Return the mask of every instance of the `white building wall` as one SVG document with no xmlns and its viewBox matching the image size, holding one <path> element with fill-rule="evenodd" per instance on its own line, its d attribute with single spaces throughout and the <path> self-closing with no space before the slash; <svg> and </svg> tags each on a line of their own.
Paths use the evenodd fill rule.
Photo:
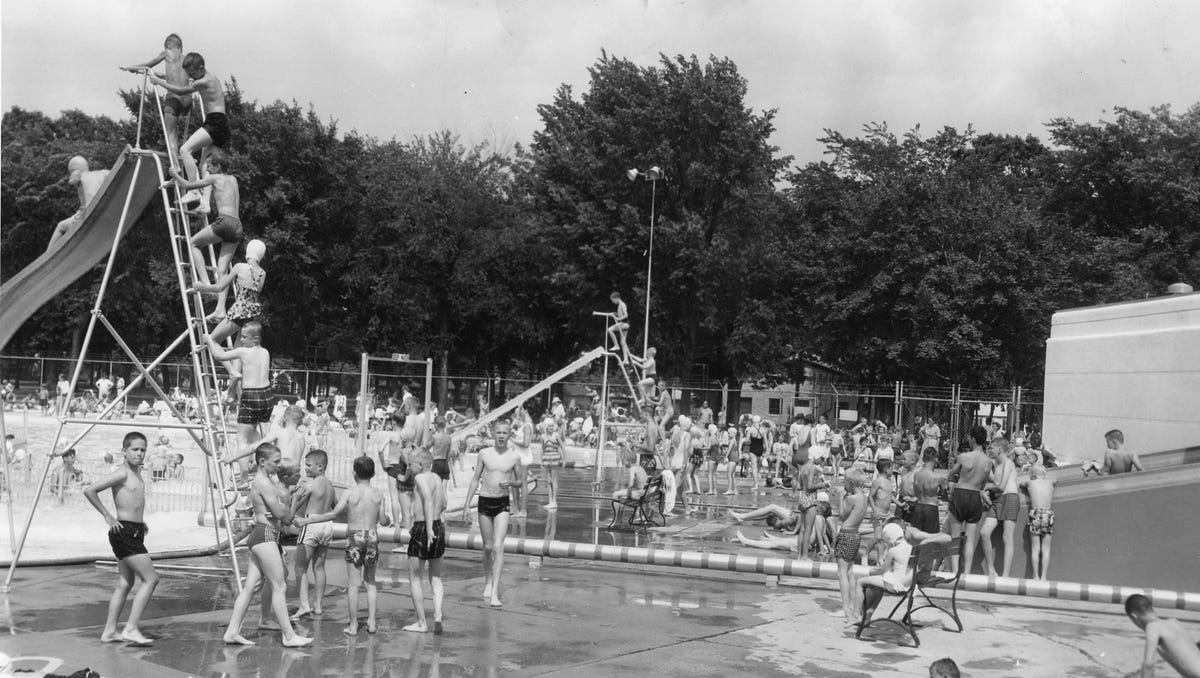
<svg viewBox="0 0 1200 678">
<path fill-rule="evenodd" d="M 1068 310 L 1053 314 L 1050 338 L 1047 343 L 1043 423 L 1044 441 L 1066 464 L 1103 456 L 1105 431 L 1121 429 L 1130 448 L 1140 452 L 1154 452 L 1200 444 L 1200 292 L 1139 301 Z"/>
</svg>

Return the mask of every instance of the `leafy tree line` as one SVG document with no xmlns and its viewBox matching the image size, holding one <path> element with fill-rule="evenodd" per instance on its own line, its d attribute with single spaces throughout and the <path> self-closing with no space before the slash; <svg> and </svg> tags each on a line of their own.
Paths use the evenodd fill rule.
<svg viewBox="0 0 1200 678">
<path fill-rule="evenodd" d="M 582 93 L 562 85 L 539 110 L 542 123 L 528 147 L 469 146 L 447 130 L 408 140 L 381 140 L 347 131 L 294 103 L 259 105 L 230 81 L 226 99 L 233 128 L 231 173 L 239 178 L 246 235 L 267 241 L 267 344 L 279 359 L 352 361 L 357 352 L 431 354 L 444 370 L 547 373 L 602 340 L 603 324 L 590 311 L 610 308 L 608 292 L 622 290 L 633 318 L 630 344 L 640 348 L 650 230 L 651 184 L 626 179 L 626 169 L 660 166 L 666 178 L 656 184 L 650 340 L 667 375 L 688 379 L 700 364 L 714 381 L 795 379 L 803 373 L 801 359 L 815 357 L 840 367 L 850 379 L 966 384 L 972 386 L 1040 385 L 1050 315 L 1061 308 L 1157 295 L 1171 282 L 1200 280 L 1200 237 L 1197 233 L 1200 106 L 1177 116 L 1165 108 L 1142 112 L 1118 109 L 1112 122 L 1049 121 L 1049 140 L 946 129 L 927 135 L 870 124 L 855 137 L 827 129 L 825 160 L 797 165 L 772 144 L 775 110 L 755 111 L 744 105 L 748 84 L 728 58 L 665 57 L 647 67 L 602 52 Z M 2 117 L 1 276 L 6 280 L 40 254 L 54 224 L 74 211 L 74 189 L 66 184 L 66 158 L 84 154 L 96 167 L 110 165 L 136 134 L 137 93 L 121 92 L 132 114 L 122 122 L 69 110 L 56 118 L 14 107 Z M 139 353 L 153 353 L 180 333 L 178 297 L 161 206 L 154 200 L 123 244 L 105 312 Z M 99 279 L 98 269 L 37 313 L 5 350 L 11 352 L 77 350 Z M 145 145 L 162 148 L 161 133 L 152 124 Z M 105 335 L 97 338 L 99 350 L 115 349 Z"/>
</svg>

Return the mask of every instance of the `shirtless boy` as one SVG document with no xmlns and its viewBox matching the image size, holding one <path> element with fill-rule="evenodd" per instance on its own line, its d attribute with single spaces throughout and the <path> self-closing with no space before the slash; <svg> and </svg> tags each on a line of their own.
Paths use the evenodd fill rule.
<svg viewBox="0 0 1200 678">
<path fill-rule="evenodd" d="M 893 462 L 891 458 L 876 458 L 876 473 L 868 493 L 868 506 L 870 510 L 875 539 L 878 540 L 882 539 L 882 526 L 893 517 L 896 500 L 895 489 L 892 480 L 892 466 Z"/>
<path fill-rule="evenodd" d="M 333 537 L 333 523 L 329 521 L 307 523 L 300 528 L 295 555 L 295 571 L 300 573 L 299 592 L 299 608 L 292 618 L 299 619 L 311 614 L 321 616 L 326 585 L 325 563 L 328 549 Z M 336 502 L 334 486 L 325 473 L 328 463 L 328 454 L 322 450 L 313 450 L 304 456 L 304 468 L 308 480 L 292 495 L 292 509 L 295 516 L 302 518 L 312 514 L 321 514 L 329 512 Z M 315 589 L 315 604 L 310 606 L 308 587 L 308 571 L 311 563 L 312 579 Z"/>
<path fill-rule="evenodd" d="M 442 478 L 431 470 L 433 460 L 430 452 L 422 450 L 414 454 L 416 497 L 413 508 L 414 521 L 411 528 L 408 554 L 410 592 L 417 618 L 416 622 L 404 627 L 405 631 L 425 633 L 428 629 L 424 607 L 422 580 L 423 574 L 427 571 L 433 598 L 434 635 L 442 635 L 442 602 L 443 598 L 442 561 L 445 551 L 445 530 L 441 518 L 446 508 L 445 488 Z"/>
<path fill-rule="evenodd" d="M 808 558 L 810 554 L 811 536 L 818 509 L 818 491 L 829 488 L 829 483 L 815 463 L 811 455 L 806 453 L 803 458 L 803 462 L 796 474 L 797 488 L 797 496 L 802 517 L 802 524 L 798 541 L 799 559 Z"/>
<path fill-rule="evenodd" d="M 628 309 L 619 292 L 615 291 L 610 294 L 610 301 L 616 305 L 615 312 L 603 314 L 612 319 L 606 332 L 614 345 L 609 348 L 614 352 L 619 352 L 623 362 L 630 362 L 631 358 L 627 343 L 627 334 L 630 327 L 628 320 Z"/>
<path fill-rule="evenodd" d="M 834 551 L 838 569 L 838 580 L 842 603 L 841 609 L 831 614 L 837 617 L 845 617 L 848 623 L 853 620 L 855 599 L 854 582 L 852 567 L 859 559 L 859 550 L 861 538 L 859 529 L 867 508 L 867 497 L 863 495 L 862 490 L 866 482 L 865 475 L 858 468 L 851 468 L 844 473 L 845 493 L 842 499 L 839 515 L 841 525 L 835 540 Z"/>
<path fill-rule="evenodd" d="M 910 513 L 909 520 L 910 524 L 923 532 L 934 533 L 940 531 L 939 499 L 940 479 L 932 471 L 922 468 L 916 472 L 913 478 L 913 490 L 916 500 Z"/>
<path fill-rule="evenodd" d="M 193 155 L 199 149 L 201 153 L 201 166 L 205 165 L 213 146 L 224 148 L 229 140 L 229 125 L 225 110 L 225 102 L 222 84 L 217 76 L 207 71 L 204 59 L 199 53 L 191 52 L 183 58 L 182 69 L 190 80 L 191 84 L 176 84 L 155 75 L 150 76 L 150 81 L 175 95 L 190 95 L 199 91 L 204 107 L 205 121 L 180 148 L 180 159 L 185 168 L 189 182 L 200 178 L 197 165 Z M 181 200 L 186 204 L 200 200 L 200 194 L 192 191 Z"/>
<path fill-rule="evenodd" d="M 119 581 L 110 600 L 106 623 L 101 635 L 102 642 L 125 642 L 138 645 L 147 645 L 153 642 L 141 633 L 138 623 L 158 583 L 158 577 L 143 541 L 149 528 L 144 524 L 145 486 L 140 471 L 147 451 L 147 438 L 139 432 L 132 432 L 125 435 L 123 440 L 124 466 L 82 491 L 89 502 L 103 517 L 109 528 L 109 541 L 118 563 Z M 118 619 L 134 582 L 135 575 L 143 583 L 134 598 L 124 629 L 118 635 L 117 628 Z M 116 515 L 111 514 L 101 502 L 99 494 L 111 488 Z"/>
<path fill-rule="evenodd" d="M 453 438 L 447 430 L 447 421 L 445 417 L 439 416 L 434 419 L 434 430 L 430 450 L 432 461 L 431 470 L 443 481 L 448 481 L 450 477 L 449 457 Z"/>
<path fill-rule="evenodd" d="M 379 433 L 379 441 L 376 453 L 379 461 L 379 466 L 393 481 L 388 483 L 388 498 L 392 514 L 399 523 L 406 523 L 411 512 L 411 502 L 406 499 L 402 504 L 401 495 L 411 496 L 403 488 L 407 488 L 409 480 L 409 464 L 405 440 L 410 443 L 411 439 L 405 432 L 406 415 L 399 410 L 389 415 L 389 428 Z"/>
<path fill-rule="evenodd" d="M 1125 602 L 1126 613 L 1137 626 L 1145 631 L 1146 642 L 1140 677 L 1145 678 L 1152 678 L 1155 670 L 1155 656 L 1156 650 L 1177 671 L 1185 678 L 1200 678 L 1200 645 L 1195 636 L 1186 629 L 1177 620 L 1159 617 L 1154 609 L 1150 599 L 1140 594 L 1135 594 L 1128 597 Z"/>
<path fill-rule="evenodd" d="M 1031 466 L 1030 477 L 1019 482 L 1019 488 L 1029 496 L 1029 508 L 1027 523 L 1030 533 L 1030 558 L 1035 579 L 1046 580 L 1051 551 L 1051 543 L 1054 525 L 1053 494 L 1056 481 L 1046 477 L 1046 468 L 1040 464 Z"/>
<path fill-rule="evenodd" d="M 57 241 L 83 220 L 83 213 L 96 195 L 109 173 L 108 169 L 91 171 L 88 162 L 83 156 L 73 156 L 68 162 L 68 168 L 69 172 L 68 183 L 76 187 L 79 204 L 79 209 L 70 217 L 59 222 L 56 227 L 47 246 L 47 252 L 51 249 Z"/>
<path fill-rule="evenodd" d="M 223 639 L 228 644 L 254 645 L 239 633 L 252 598 L 265 581 L 270 587 L 271 609 L 282 633 L 282 644 L 286 647 L 300 647 L 312 644 L 313 638 L 297 635 L 288 616 L 285 595 L 285 570 L 279 545 L 282 525 L 292 522 L 292 512 L 287 497 L 287 491 L 275 478 L 281 458 L 280 450 L 270 443 L 258 446 L 255 455 L 258 471 L 250 486 L 250 499 L 253 511 L 253 529 L 246 542 L 250 549 L 251 558 L 243 588 L 236 599 L 230 622 Z"/>
<path fill-rule="evenodd" d="M 622 447 L 621 452 L 621 460 L 628 470 L 626 486 L 613 492 L 612 496 L 613 500 L 637 500 L 643 496 L 648 479 L 648 475 L 644 468 L 638 461 L 638 455 L 632 448 Z M 610 527 L 617 525 L 624 506 L 619 503 L 609 524 Z"/>
<path fill-rule="evenodd" d="M 163 45 L 164 49 L 155 57 L 144 63 L 120 68 L 127 71 L 136 73 L 156 66 L 160 63 L 164 63 L 164 74 L 159 77 L 178 87 L 187 87 L 189 78 L 183 67 L 182 39 L 178 34 L 172 33 L 167 36 Z M 162 103 L 166 140 L 172 153 L 179 149 L 178 130 L 178 122 L 189 114 L 192 106 L 192 96 L 168 93 Z"/>
<path fill-rule="evenodd" d="M 203 338 L 214 358 L 220 362 L 240 361 L 240 368 L 233 374 L 241 379 L 242 385 L 238 411 L 238 434 L 242 446 L 251 445 L 262 438 L 260 425 L 269 423 L 273 398 L 270 373 L 270 352 L 261 345 L 262 327 L 260 321 L 246 323 L 241 332 L 241 346 L 228 350 L 215 343 L 210 335 L 205 334 Z"/>
<path fill-rule="evenodd" d="M 949 504 L 949 524 L 951 537 L 957 539 L 966 527 L 966 542 L 963 548 L 965 563 L 962 572 L 969 573 L 972 566 L 980 530 L 980 524 L 986 510 L 984 489 L 989 481 L 992 467 L 991 460 L 983 450 L 983 446 L 987 441 L 987 430 L 978 424 L 970 429 L 971 450 L 959 455 L 946 476 L 954 483 Z M 957 556 L 953 563 L 954 571 L 958 571 Z"/>
<path fill-rule="evenodd" d="M 631 355 L 631 363 L 642 371 L 642 379 L 638 382 L 643 401 L 652 397 L 657 380 L 656 353 L 656 347 L 648 347 L 646 354 L 642 359 Z"/>
<path fill-rule="evenodd" d="M 347 511 L 347 528 L 348 534 L 345 558 L 349 565 L 347 593 L 350 625 L 342 632 L 353 637 L 358 633 L 358 591 L 361 584 L 366 584 L 368 608 L 367 630 L 371 635 L 377 632 L 376 610 L 377 602 L 377 587 L 375 577 L 375 570 L 378 559 L 378 543 L 377 526 L 390 526 L 392 522 L 385 508 L 385 496 L 369 484 L 375 473 L 375 464 L 368 456 L 359 456 L 353 462 L 355 486 L 344 492 L 334 508 L 323 514 L 311 515 L 296 522 L 301 525 L 330 521 L 343 511 Z"/>
<path fill-rule="evenodd" d="M 1144 470 L 1138 454 L 1125 448 L 1124 434 L 1119 430 L 1109 430 L 1105 435 L 1106 449 L 1103 465 L 1100 471 L 1100 475 L 1110 475 Z"/>
<path fill-rule="evenodd" d="M 1004 560 L 1001 575 L 1006 577 L 1010 574 L 1014 550 L 1014 537 L 1016 522 L 1019 516 L 1020 506 L 1017 469 L 1009 454 L 1012 445 L 1001 436 L 988 443 L 988 455 L 992 461 L 992 469 L 988 489 L 998 493 L 998 498 L 994 501 L 990 511 L 984 517 L 980 532 L 984 555 L 985 571 L 989 576 L 996 576 L 995 559 L 995 550 L 991 537 L 998 523 L 1002 525 Z"/>
<path fill-rule="evenodd" d="M 219 246 L 217 269 L 218 278 L 224 279 L 229 275 L 231 261 L 243 236 L 243 229 L 240 217 L 240 194 L 237 178 L 227 173 L 227 155 L 219 150 L 214 150 L 207 159 L 208 174 L 202 179 L 187 181 L 172 167 L 170 171 L 173 179 L 181 188 L 191 190 L 211 186 L 217 205 L 218 217 L 212 223 L 193 235 L 191 242 L 192 251 L 193 279 L 202 285 L 195 287 L 203 292 L 219 292 L 217 310 L 206 319 L 210 322 L 219 322 L 225 318 L 225 301 L 230 280 L 225 280 L 223 285 L 213 285 L 204 261 L 203 248 L 210 246 Z M 265 274 L 255 261 L 252 266 L 256 274 L 239 276 L 239 284 L 246 282 L 257 291 L 261 290 Z M 231 335 L 236 328 L 231 327 L 222 329 L 223 337 Z M 261 259 L 263 253 L 258 253 L 257 259 Z M 248 249 L 247 259 L 251 254 Z"/>
<path fill-rule="evenodd" d="M 499 595 L 503 561 L 503 546 L 507 531 L 509 518 L 509 486 L 516 481 L 516 470 L 520 460 L 517 452 L 507 446 L 512 426 L 506 420 L 494 424 L 495 445 L 479 452 L 474 474 L 469 484 L 463 510 L 464 514 L 468 514 L 470 503 L 479 490 L 478 513 L 480 532 L 483 543 L 482 557 L 485 580 L 483 597 L 489 600 L 491 607 L 498 608 L 502 605 Z"/>
</svg>

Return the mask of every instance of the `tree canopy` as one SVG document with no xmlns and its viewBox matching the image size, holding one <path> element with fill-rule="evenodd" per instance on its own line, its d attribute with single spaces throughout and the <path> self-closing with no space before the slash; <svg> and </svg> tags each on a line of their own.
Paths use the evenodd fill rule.
<svg viewBox="0 0 1200 678">
<path fill-rule="evenodd" d="M 729 58 L 664 55 L 648 66 L 602 52 L 580 93 L 561 85 L 539 109 L 542 125 L 526 148 L 466 144 L 447 129 L 406 140 L 381 140 L 346 131 L 296 102 L 259 105 L 230 80 L 226 100 L 233 128 L 230 172 L 239 179 L 246 235 L 268 243 L 267 342 L 277 357 L 308 361 L 350 360 L 360 351 L 436 356 L 443 369 L 546 372 L 602 340 L 603 326 L 590 311 L 610 308 L 608 293 L 621 290 L 632 313 L 631 348 L 640 353 L 653 210 L 653 262 L 650 343 L 658 347 L 660 369 L 672 377 L 738 381 L 802 378 L 801 359 L 818 358 L 857 379 L 995 386 L 1039 384 L 1050 315 L 1061 308 L 1161 294 L 1167 283 L 1200 280 L 1200 165 L 1200 106 L 1178 115 L 1163 107 L 1144 112 L 1117 108 L 1113 121 L 1050 120 L 1047 140 L 956 129 L 896 133 L 883 124 L 867 124 L 859 136 L 825 130 L 826 159 L 797 166 L 771 143 L 776 112 L 746 106 L 749 84 Z M 77 153 L 104 167 L 135 137 L 138 94 L 122 91 L 131 115 L 121 122 L 72 110 L 55 117 L 16 108 L 4 113 L 2 128 L 2 278 L 8 279 L 42 252 L 54 224 L 76 210 L 74 189 L 66 183 L 66 160 Z M 177 298 L 161 205 L 154 201 L 125 241 L 106 312 L 142 353 L 157 350 L 178 334 Z M 93 300 L 99 272 L 84 277 L 25 324 L 6 351 L 70 351 Z M 662 168 L 659 182 L 628 181 L 626 170 Z M 161 132 L 150 125 L 146 145 L 162 148 Z"/>
</svg>

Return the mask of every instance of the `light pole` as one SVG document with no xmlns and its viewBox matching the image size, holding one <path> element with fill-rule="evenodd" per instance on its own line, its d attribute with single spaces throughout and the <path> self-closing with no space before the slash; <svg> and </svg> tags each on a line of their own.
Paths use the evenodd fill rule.
<svg viewBox="0 0 1200 678">
<path fill-rule="evenodd" d="M 652 196 L 650 218 L 650 235 L 648 253 L 647 279 L 644 326 L 643 360 L 648 352 L 648 337 L 650 317 L 651 284 L 652 274 L 653 252 L 655 217 L 656 185 L 658 180 L 662 178 L 662 173 L 660 167 L 654 166 L 644 173 L 636 169 L 630 169 L 625 173 L 629 180 L 634 181 L 640 176 L 652 182 Z"/>
</svg>

